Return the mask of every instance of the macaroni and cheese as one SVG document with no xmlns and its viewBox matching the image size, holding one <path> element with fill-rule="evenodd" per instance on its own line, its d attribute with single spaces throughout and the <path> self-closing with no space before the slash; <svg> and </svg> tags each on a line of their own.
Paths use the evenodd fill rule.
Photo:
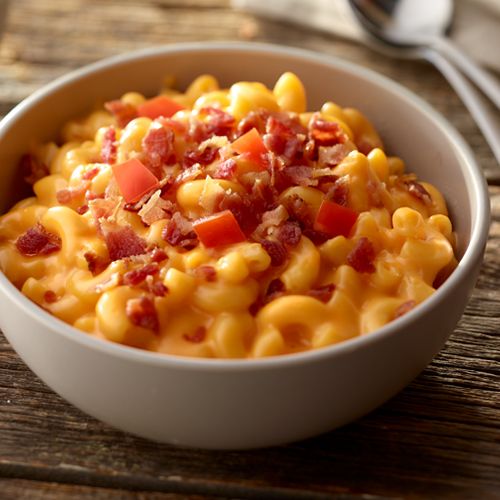
<svg viewBox="0 0 500 500">
<path fill-rule="evenodd" d="M 250 358 L 286 354 L 323 347 L 371 332 L 411 310 L 435 291 L 456 266 L 453 230 L 442 194 L 433 186 L 404 171 L 403 160 L 386 155 L 379 134 L 360 111 L 327 102 L 317 111 L 307 111 L 304 86 L 294 73 L 284 73 L 271 90 L 261 83 L 239 82 L 223 90 L 213 76 L 201 75 L 182 94 L 169 88 L 151 99 L 133 91 L 63 128 L 60 142 L 41 145 L 22 158 L 21 165 L 34 193 L 0 218 L 0 268 L 26 296 L 56 317 L 93 336 L 157 352 L 197 357 Z"/>
</svg>

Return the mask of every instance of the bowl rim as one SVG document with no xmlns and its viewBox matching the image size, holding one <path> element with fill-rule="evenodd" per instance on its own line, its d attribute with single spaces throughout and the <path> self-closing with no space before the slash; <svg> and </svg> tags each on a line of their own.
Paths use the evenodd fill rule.
<svg viewBox="0 0 500 500">
<path fill-rule="evenodd" d="M 163 366 L 178 369 L 213 372 L 266 370 L 306 364 L 336 357 L 368 347 L 390 336 L 401 334 L 406 327 L 435 307 L 447 297 L 464 277 L 473 271 L 477 261 L 481 260 L 488 235 L 490 216 L 490 206 L 487 184 L 469 146 L 455 128 L 426 102 L 411 91 L 387 77 L 372 70 L 329 54 L 275 44 L 255 42 L 189 42 L 170 44 L 132 51 L 105 58 L 72 71 L 35 91 L 11 110 L 0 122 L 0 134 L 21 116 L 47 96 L 58 91 L 62 87 L 97 72 L 141 59 L 179 53 L 223 51 L 244 53 L 255 52 L 292 57 L 318 63 L 335 68 L 383 87 L 414 106 L 440 128 L 461 158 L 471 176 L 473 199 L 477 212 L 469 243 L 454 272 L 436 292 L 408 313 L 369 334 L 356 337 L 328 346 L 303 352 L 260 358 L 249 358 L 237 359 L 188 357 L 149 351 L 120 344 L 88 335 L 45 311 L 26 297 L 0 271 L 0 292 L 9 296 L 23 312 L 52 331 L 84 347 L 127 360 L 155 366 Z"/>
</svg>

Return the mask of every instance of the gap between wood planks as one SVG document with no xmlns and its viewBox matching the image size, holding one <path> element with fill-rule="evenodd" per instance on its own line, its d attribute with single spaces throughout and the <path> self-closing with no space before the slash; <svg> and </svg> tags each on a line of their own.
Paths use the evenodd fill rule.
<svg viewBox="0 0 500 500">
<path fill-rule="evenodd" d="M 208 495 L 218 498 L 237 498 L 253 500 L 330 500 L 334 493 L 337 500 L 347 500 L 360 499 L 359 495 L 355 494 L 336 492 L 327 493 L 277 487 L 260 487 L 256 486 L 248 487 L 231 484 L 214 482 L 202 482 L 198 480 L 183 479 L 175 476 L 159 479 L 151 477 L 132 475 L 105 475 L 83 469 L 70 467 L 40 467 L 22 464 L 4 463 L 0 462 L 0 478 L 28 479 L 32 481 L 51 482 L 66 484 L 125 490 L 130 491 L 172 493 L 186 495 Z M 385 498 L 377 495 L 369 495 L 370 500 L 375 500 Z"/>
</svg>

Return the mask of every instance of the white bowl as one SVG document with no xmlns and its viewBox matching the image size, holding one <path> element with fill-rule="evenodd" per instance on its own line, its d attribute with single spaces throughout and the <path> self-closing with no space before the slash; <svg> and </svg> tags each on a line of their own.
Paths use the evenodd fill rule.
<svg viewBox="0 0 500 500">
<path fill-rule="evenodd" d="M 115 98 L 132 89 L 148 94 L 156 93 L 165 74 L 176 74 L 182 87 L 202 72 L 215 74 L 223 84 L 246 79 L 272 84 L 283 71 L 293 71 L 305 82 L 312 110 L 328 100 L 359 108 L 373 121 L 391 153 L 404 157 L 410 170 L 434 184 L 445 194 L 458 236 L 459 266 L 441 288 L 430 298 L 408 314 L 373 333 L 315 351 L 266 359 L 246 360 L 190 359 L 152 353 L 92 338 L 49 315 L 21 294 L 4 276 L 0 274 L 0 326 L 11 344 L 30 368 L 57 393 L 87 413 L 118 428 L 153 440 L 205 448 L 238 449 L 277 445 L 326 432 L 366 414 L 398 392 L 414 378 L 440 350 L 462 314 L 481 264 L 489 223 L 489 201 L 486 183 L 467 145 L 450 124 L 415 95 L 395 83 L 375 73 L 329 56 L 276 46 L 245 43 L 197 43 L 161 47 L 107 59 L 64 76 L 40 90 L 17 106 L 0 124 L 0 210 L 6 210 L 20 193 L 16 183 L 16 162 L 31 142 L 52 139 L 65 121 L 88 111 L 96 102 Z"/>
</svg>

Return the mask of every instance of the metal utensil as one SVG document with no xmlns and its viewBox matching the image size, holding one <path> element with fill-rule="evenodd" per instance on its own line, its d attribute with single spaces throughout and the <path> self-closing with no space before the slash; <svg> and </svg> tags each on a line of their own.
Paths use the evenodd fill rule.
<svg viewBox="0 0 500 500">
<path fill-rule="evenodd" d="M 462 69 L 492 101 L 500 109 L 500 86 L 493 77 L 466 56 L 442 35 L 449 25 L 453 9 L 452 0 L 421 0 L 417 2 L 413 0 L 348 0 L 361 23 L 374 38 L 373 48 L 404 58 L 423 58 L 432 63 L 445 77 L 467 107 L 491 148 L 500 165 L 500 125 L 472 85 L 456 68 L 454 64 Z"/>
<path fill-rule="evenodd" d="M 451 23 L 453 16 L 453 0 L 447 0 L 374 0 L 350 0 L 350 3 L 363 26 L 384 42 L 403 47 L 420 47 L 424 46 L 440 53 L 467 75 L 491 100 L 500 109 L 500 84 L 485 70 L 479 66 L 444 35 Z"/>
</svg>

